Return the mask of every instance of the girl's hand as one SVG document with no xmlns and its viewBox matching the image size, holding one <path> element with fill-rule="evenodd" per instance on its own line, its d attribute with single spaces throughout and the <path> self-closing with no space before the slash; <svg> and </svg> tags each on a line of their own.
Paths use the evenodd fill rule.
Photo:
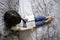
<svg viewBox="0 0 60 40">
<path fill-rule="evenodd" d="M 28 18 L 20 18 L 24 21 L 27 22 L 28 20 Z"/>
<path fill-rule="evenodd" d="M 25 21 L 28 21 L 28 18 L 24 18 Z"/>
</svg>

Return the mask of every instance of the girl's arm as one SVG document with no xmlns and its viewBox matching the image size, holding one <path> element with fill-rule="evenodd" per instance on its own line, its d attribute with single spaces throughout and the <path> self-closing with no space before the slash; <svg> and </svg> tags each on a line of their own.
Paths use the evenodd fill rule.
<svg viewBox="0 0 60 40">
<path fill-rule="evenodd" d="M 35 27 L 30 27 L 26 28 L 18 27 L 12 27 L 11 30 L 19 31 L 17 30 L 22 31 L 23 31 L 35 29 Z"/>
<path fill-rule="evenodd" d="M 29 27 L 27 28 L 21 28 L 18 30 L 23 31 L 30 30 L 37 29 L 34 27 Z"/>
</svg>

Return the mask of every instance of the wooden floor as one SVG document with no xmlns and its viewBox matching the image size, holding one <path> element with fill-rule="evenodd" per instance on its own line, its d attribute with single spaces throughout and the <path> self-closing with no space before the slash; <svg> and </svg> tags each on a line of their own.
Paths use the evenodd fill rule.
<svg viewBox="0 0 60 40">
<path fill-rule="evenodd" d="M 22 32 L 20 34 L 20 40 L 60 40 L 60 0 L 29 0 L 31 4 L 32 11 L 35 17 L 37 15 L 47 16 L 51 15 L 49 16 L 53 16 L 53 19 L 51 23 L 47 25 L 41 26 L 43 27 L 38 28 L 35 30 Z M 3 34 L 4 31 L 3 30 L 4 26 L 2 21 L 3 17 L 2 17 L 4 13 L 8 10 L 12 9 L 18 11 L 19 9 L 19 1 L 23 1 L 21 0 L 0 0 L 0 20 L 1 18 L 0 22 L 1 26 L 0 24 L 1 33 Z M 19 40 L 19 38 L 15 35 L 14 34 L 13 40 Z M 3 40 L 3 37 L 1 35 L 0 40 Z M 27 3 L 26 6 L 28 3 L 27 1 Z M 26 12 L 26 14 L 27 14 L 27 13 Z"/>
</svg>

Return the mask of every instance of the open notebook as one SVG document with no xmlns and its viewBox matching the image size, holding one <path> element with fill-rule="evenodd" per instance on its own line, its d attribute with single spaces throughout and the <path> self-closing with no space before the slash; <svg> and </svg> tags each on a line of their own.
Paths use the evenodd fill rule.
<svg viewBox="0 0 60 40">
<path fill-rule="evenodd" d="M 28 18 L 28 22 L 26 22 L 27 27 L 35 27 L 35 20 L 33 15 L 29 15 L 31 16 L 27 16 L 24 18 Z"/>
<path fill-rule="evenodd" d="M 28 21 L 34 21 L 34 19 L 35 21 L 34 16 L 31 15 L 29 16 L 24 17 L 28 19 Z"/>
</svg>

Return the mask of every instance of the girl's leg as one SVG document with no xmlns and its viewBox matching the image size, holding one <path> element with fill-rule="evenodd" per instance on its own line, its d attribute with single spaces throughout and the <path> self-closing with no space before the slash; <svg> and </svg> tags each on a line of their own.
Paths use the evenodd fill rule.
<svg viewBox="0 0 60 40">
<path fill-rule="evenodd" d="M 42 17 L 43 19 L 40 21 L 35 21 L 36 28 L 37 27 L 41 26 L 49 22 L 51 22 L 52 18 L 51 16 L 46 16 L 48 17 L 44 17 L 46 18 Z M 45 19 L 46 19 L 46 20 L 45 21 Z"/>
<path fill-rule="evenodd" d="M 45 24 L 47 22 L 43 21 L 38 21 L 36 22 L 35 23 L 36 27 L 39 27 Z"/>
<path fill-rule="evenodd" d="M 26 28 L 27 26 L 25 21 L 23 21 L 23 27 Z"/>
<path fill-rule="evenodd" d="M 36 16 L 34 17 L 36 22 L 39 21 L 45 20 L 47 18 L 44 16 Z"/>
</svg>

